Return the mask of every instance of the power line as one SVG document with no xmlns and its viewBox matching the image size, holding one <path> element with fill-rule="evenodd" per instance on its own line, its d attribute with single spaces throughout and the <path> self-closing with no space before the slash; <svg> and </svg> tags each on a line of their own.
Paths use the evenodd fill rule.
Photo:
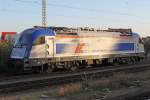
<svg viewBox="0 0 150 100">
<path fill-rule="evenodd" d="M 80 9 L 85 10 L 92 12 L 93 12 L 92 9 L 91 9 L 87 8 L 81 8 L 75 7 L 64 5 L 60 5 L 48 3 L 48 5 L 55 6 L 59 7 L 70 8 L 78 10 L 82 10 Z M 35 4 L 41 5 L 41 3 L 37 1 L 21 0 L 13 0 L 16 1 L 25 3 L 29 3 L 32 4 L 30 3 Z M 61 16 L 69 18 L 73 16 L 69 16 L 69 17 L 65 15 L 59 14 L 52 14 L 58 16 L 58 17 L 62 17 Z M 133 16 L 137 18 L 137 19 L 134 18 L 135 21 L 142 23 L 147 23 L 147 24 L 150 22 L 146 22 L 140 21 L 139 20 L 137 16 Z M 92 17 L 94 16 L 90 17 L 87 17 L 87 15 L 84 19 L 86 18 L 87 19 L 93 20 L 97 18 L 98 17 Z M 95 12 L 101 12 L 96 9 L 93 9 L 93 10 L 97 11 Z M 80 15 L 78 18 L 82 19 Z M 128 16 L 130 15 L 126 14 L 124 15 Z M 123 15 L 125 14 L 120 14 Z M 107 17 L 108 17 L 108 16 L 107 15 Z M 111 17 L 110 16 L 110 18 L 111 18 Z M 119 21 L 119 20 L 118 19 L 118 21 Z"/>
<path fill-rule="evenodd" d="M 74 16 L 61 14 L 55 13 L 54 13 L 50 16 L 54 16 L 68 18 L 72 19 L 76 18 L 85 19 L 93 20 L 97 19 L 96 20 L 100 18 L 96 17 L 91 16 L 93 17 L 87 16 L 86 18 L 82 16 Z M 1 12 L 10 13 L 17 13 L 15 14 L 21 13 L 26 14 L 24 13 L 38 14 L 39 12 L 34 11 L 30 12 L 26 12 L 18 9 L 19 10 L 13 9 L 9 9 L 5 8 L 7 9 L 0 9 Z"/>
<path fill-rule="evenodd" d="M 61 14 L 55 13 L 54 13 L 50 16 L 57 17 L 65 19 L 75 19 L 75 18 L 84 20 L 97 21 L 99 18 L 99 16 L 96 17 L 92 16 L 85 16 L 87 17 L 79 16 L 74 16 Z M 17 9 L 18 10 L 14 9 L 0 9 L 0 12 L 8 13 L 12 13 L 15 14 L 13 13 L 18 14 L 18 13 L 25 14 L 26 15 L 30 13 L 31 14 L 35 14 L 40 15 L 38 13 L 40 12 L 32 11 L 33 12 L 29 11 L 31 12 L 27 12 Z M 147 22 L 134 19 L 134 22 L 137 22 L 143 24 L 150 24 L 150 22 Z M 120 19 L 115 19 L 110 16 L 111 17 L 107 16 L 109 20 L 110 19 L 114 21 L 119 22 L 120 22 Z M 101 17 L 106 18 L 105 16 L 101 16 Z M 129 20 L 124 20 L 126 22 Z"/>
<path fill-rule="evenodd" d="M 92 9 L 88 8 L 78 7 L 73 6 L 63 5 L 53 3 L 49 3 L 47 4 L 54 7 L 65 8 L 77 10 L 90 12 L 103 13 L 108 13 L 106 12 L 113 14 L 124 16 L 136 17 L 138 16 L 127 13 L 117 12 L 111 10 L 97 9 Z M 38 1 L 30 1 L 18 0 L 14 0 L 17 1 L 25 3 L 32 3 L 36 4 L 41 5 Z"/>
</svg>

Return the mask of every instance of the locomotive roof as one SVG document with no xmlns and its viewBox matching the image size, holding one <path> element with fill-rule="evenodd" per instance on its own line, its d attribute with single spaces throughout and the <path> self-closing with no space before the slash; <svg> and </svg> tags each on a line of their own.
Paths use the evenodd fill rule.
<svg viewBox="0 0 150 100">
<path fill-rule="evenodd" d="M 41 35 L 55 36 L 55 33 L 52 29 L 48 28 L 32 28 L 28 29 L 22 32 L 22 34 L 31 34 L 35 36 L 37 36 L 38 34 L 38 36 Z"/>
<path fill-rule="evenodd" d="M 124 36 L 132 36 L 132 30 L 130 29 L 115 29 L 109 28 L 106 30 L 96 30 L 93 28 L 87 28 L 89 27 L 81 28 L 74 28 L 60 27 L 49 27 L 52 29 L 55 31 L 56 31 L 56 35 L 71 35 L 86 36 L 116 36 L 114 35 L 119 36 L 117 35 Z"/>
<path fill-rule="evenodd" d="M 140 36 L 136 33 L 129 33 L 133 31 L 128 30 L 126 30 L 130 32 L 124 33 L 124 32 L 121 28 L 121 33 L 120 31 L 119 33 L 120 29 L 116 31 L 114 30 L 109 31 L 103 30 L 98 31 L 97 29 L 97 31 L 91 30 L 92 31 L 86 30 L 76 30 L 74 29 L 70 30 L 66 28 L 62 28 L 58 29 L 49 28 L 35 27 L 36 28 L 31 28 L 24 31 L 23 33 L 27 34 L 31 34 L 35 36 L 39 36 L 44 35 L 42 36 L 46 35 L 49 36 L 62 35 L 66 35 L 81 36 L 133 36 L 131 35 L 136 36 Z"/>
<path fill-rule="evenodd" d="M 133 35 L 123 34 L 119 32 L 113 32 L 99 31 L 100 32 L 94 31 L 75 31 L 73 32 L 56 32 L 56 35 L 67 35 L 80 36 L 103 36 L 107 37 L 116 36 L 131 36 Z"/>
</svg>

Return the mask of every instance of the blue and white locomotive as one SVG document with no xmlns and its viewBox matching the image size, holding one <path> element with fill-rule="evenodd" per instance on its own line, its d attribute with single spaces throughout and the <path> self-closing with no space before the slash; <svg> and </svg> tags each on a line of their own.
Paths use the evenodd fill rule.
<svg viewBox="0 0 150 100">
<path fill-rule="evenodd" d="M 111 63 L 133 62 L 138 61 L 144 57 L 144 48 L 143 43 L 141 38 L 137 33 L 133 33 L 130 29 L 114 29 L 102 30 L 98 30 L 83 28 L 77 29 L 61 27 L 52 27 L 48 28 L 40 27 L 33 27 L 35 28 L 28 29 L 22 32 L 16 42 L 13 48 L 11 55 L 11 59 L 21 66 L 23 66 L 24 71 L 25 70 L 35 70 L 50 71 L 59 68 L 63 68 L 67 69 L 74 70 L 78 68 L 83 67 L 90 65 L 97 65 L 99 64 L 113 62 Z"/>
</svg>

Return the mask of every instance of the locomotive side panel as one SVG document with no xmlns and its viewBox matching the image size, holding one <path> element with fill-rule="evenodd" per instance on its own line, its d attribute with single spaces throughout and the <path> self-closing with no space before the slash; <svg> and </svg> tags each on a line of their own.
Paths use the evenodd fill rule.
<svg viewBox="0 0 150 100">
<path fill-rule="evenodd" d="M 75 60 L 79 60 L 79 58 L 85 59 L 98 59 L 107 58 L 115 56 L 116 58 L 116 56 L 120 57 L 126 55 L 130 56 L 130 54 L 134 54 L 139 52 L 139 46 L 137 43 L 137 41 L 138 37 L 130 36 L 121 36 L 117 35 L 115 36 L 58 36 L 54 37 L 50 36 L 45 36 L 45 40 L 44 44 L 33 46 L 31 52 L 30 58 L 57 58 L 63 61 L 63 58 L 68 58 L 68 60 L 72 60 L 71 59 Z M 111 35 L 111 33 L 109 34 Z"/>
<path fill-rule="evenodd" d="M 99 56 L 97 57 L 101 58 L 107 55 L 107 56 L 115 54 L 133 53 L 135 53 L 135 42 L 133 38 L 131 37 L 122 38 L 112 37 L 99 37 L 101 36 L 95 37 L 71 37 L 67 36 L 69 37 L 60 37 L 55 39 L 55 57 L 63 57 L 80 56 Z"/>
</svg>

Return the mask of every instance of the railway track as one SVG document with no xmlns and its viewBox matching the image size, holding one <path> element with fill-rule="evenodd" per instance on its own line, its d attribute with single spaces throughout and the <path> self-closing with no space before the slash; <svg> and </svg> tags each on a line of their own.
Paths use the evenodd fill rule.
<svg viewBox="0 0 150 100">
<path fill-rule="evenodd" d="M 94 79 L 95 78 L 107 77 L 113 75 L 114 73 L 123 72 L 135 72 L 139 71 L 148 70 L 150 69 L 150 64 L 135 64 L 137 65 L 119 66 L 110 66 L 106 68 L 90 68 L 86 70 L 83 70 L 75 72 L 70 72 L 54 73 L 50 74 L 36 75 L 30 75 L 22 77 L 20 76 L 19 78 L 19 76 L 15 78 L 10 79 L 5 79 L 1 80 L 0 85 L 0 94 L 4 94 L 6 93 L 20 91 L 29 89 L 33 88 L 37 88 L 46 86 L 50 86 L 62 84 L 68 83 L 72 82 L 83 81 L 83 79 L 86 75 L 86 78 L 91 78 L 91 75 Z"/>
<path fill-rule="evenodd" d="M 48 76 L 54 76 L 58 74 L 75 73 L 71 71 L 61 70 L 62 71 L 58 71 L 53 73 L 42 73 L 38 74 L 28 73 L 15 74 L 11 74 L 7 73 L 8 74 L 5 73 L 4 75 L 0 75 L 0 77 L 1 81 L 14 79 L 18 79 L 22 78 L 20 79 L 24 78 L 37 77 L 46 76 L 50 75 Z M 100 65 L 97 67 L 92 67 L 87 69 L 90 70 L 97 70 L 98 69 L 99 70 L 108 69 L 116 67 L 116 66 Z M 145 59 L 144 61 L 135 63 L 134 65 L 149 64 L 150 64 L 150 59 Z M 86 69 L 81 69 L 79 70 L 75 71 L 77 72 L 84 72 L 88 70 Z M 123 65 L 121 66 L 117 66 L 118 67 L 125 67 L 129 65 Z"/>
</svg>

